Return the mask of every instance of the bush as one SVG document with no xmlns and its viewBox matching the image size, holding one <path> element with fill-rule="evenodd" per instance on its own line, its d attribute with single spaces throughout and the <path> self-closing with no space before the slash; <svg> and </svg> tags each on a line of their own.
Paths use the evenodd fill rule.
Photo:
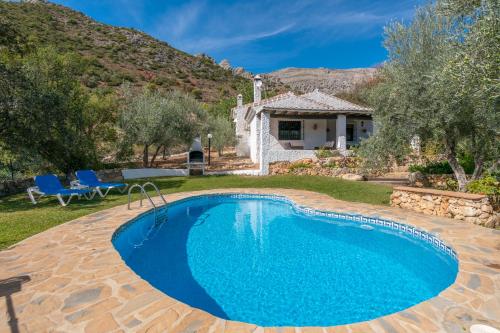
<svg viewBox="0 0 500 333">
<path fill-rule="evenodd" d="M 320 159 L 323 158 L 335 157 L 339 157 L 342 156 L 338 150 L 333 150 L 321 147 L 322 148 L 317 149 L 315 152 L 316 157 Z"/>
<path fill-rule="evenodd" d="M 447 161 L 442 161 L 436 162 L 429 163 L 425 165 L 409 165 L 409 172 L 420 172 L 424 174 L 453 174 L 453 170 Z M 459 159 L 459 164 L 463 167 L 466 174 L 472 174 L 474 170 L 474 162 L 472 158 L 468 156 L 464 156 L 463 158 Z"/>
<path fill-rule="evenodd" d="M 312 167 L 312 165 L 308 163 L 302 162 L 299 161 L 294 163 L 289 166 L 289 171 L 292 172 L 296 170 L 304 169 L 308 169 Z"/>
<path fill-rule="evenodd" d="M 494 177 L 490 175 L 486 175 L 486 176 L 478 180 L 472 181 L 468 184 L 467 189 L 470 193 L 482 194 L 490 196 L 496 196 L 500 195 L 500 182 Z"/>
<path fill-rule="evenodd" d="M 322 165 L 327 168 L 339 169 L 342 168 L 355 169 L 360 167 L 361 162 L 360 158 L 354 157 L 340 157 L 342 158 L 330 159 L 327 164 Z"/>
<path fill-rule="evenodd" d="M 200 100 L 202 99 L 203 93 L 200 89 L 194 88 L 196 89 L 193 89 L 191 93 L 192 93 L 195 98 L 195 99 Z"/>
<path fill-rule="evenodd" d="M 425 173 L 425 166 L 421 165 L 415 164 L 414 165 L 410 165 L 408 168 L 408 171 L 412 173 L 418 172 L 423 173 Z"/>
<path fill-rule="evenodd" d="M 458 191 L 458 182 L 454 179 L 449 179 L 447 180 L 446 181 L 446 190 L 453 191 Z"/>
</svg>

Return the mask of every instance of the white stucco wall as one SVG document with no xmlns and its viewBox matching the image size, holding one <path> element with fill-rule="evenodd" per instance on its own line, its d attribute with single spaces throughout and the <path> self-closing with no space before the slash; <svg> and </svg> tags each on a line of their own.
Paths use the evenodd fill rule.
<svg viewBox="0 0 500 333">
<path fill-rule="evenodd" d="M 315 158 L 316 156 L 314 150 L 286 150 L 281 149 L 277 150 L 270 150 L 269 155 L 269 163 L 287 161 L 292 162 L 303 159 L 310 158 Z"/>
<path fill-rule="evenodd" d="M 180 176 L 188 176 L 189 174 L 188 169 L 167 169 L 145 168 L 140 169 L 123 169 L 122 172 L 124 179 L 150 178 L 155 177 Z"/>
<path fill-rule="evenodd" d="M 241 107 L 234 110 L 234 114 L 233 117 L 235 125 L 235 131 L 237 142 L 236 148 L 236 152 L 238 156 L 249 156 L 250 153 L 249 142 L 248 143 L 250 133 L 248 125 L 244 118 L 246 112 L 246 108 Z"/>
<path fill-rule="evenodd" d="M 269 171 L 269 166 L 270 160 L 269 162 L 270 144 L 270 114 L 267 112 L 262 112 L 260 115 L 260 130 L 259 153 L 259 157 L 260 165 L 259 167 L 261 175 L 268 175 Z"/>
<path fill-rule="evenodd" d="M 258 157 L 258 139 L 259 141 L 258 135 L 260 131 L 259 130 L 259 126 L 258 118 L 254 117 L 251 122 L 250 125 L 250 133 L 248 141 L 250 154 L 250 159 L 251 157 L 252 162 L 257 163 L 259 162 Z"/>
</svg>

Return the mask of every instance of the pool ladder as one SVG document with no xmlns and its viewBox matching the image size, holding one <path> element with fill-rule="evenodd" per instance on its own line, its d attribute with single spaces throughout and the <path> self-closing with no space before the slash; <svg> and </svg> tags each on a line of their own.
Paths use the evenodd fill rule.
<svg viewBox="0 0 500 333">
<path fill-rule="evenodd" d="M 167 202 L 163 195 L 155 184 L 151 182 L 147 182 L 142 185 L 138 184 L 135 184 L 130 187 L 128 191 L 128 210 L 131 210 L 130 206 L 131 204 L 131 196 L 133 188 L 139 188 L 141 194 L 140 203 L 140 207 L 144 206 L 143 205 L 143 199 L 144 197 L 149 200 L 149 201 L 153 207 L 155 215 L 155 222 L 158 223 L 158 220 L 164 220 L 166 217 L 166 210 L 161 211 L 160 214 L 157 214 L 157 210 L 158 206 L 154 202 L 150 196 L 146 191 L 145 188 L 149 186 L 153 187 L 157 194 L 162 200 L 166 206 Z"/>
</svg>

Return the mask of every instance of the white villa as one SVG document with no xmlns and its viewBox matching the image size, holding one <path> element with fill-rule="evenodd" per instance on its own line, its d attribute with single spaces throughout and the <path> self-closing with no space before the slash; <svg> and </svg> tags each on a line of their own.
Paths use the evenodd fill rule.
<svg viewBox="0 0 500 333">
<path fill-rule="evenodd" d="M 346 154 L 347 150 L 372 134 L 374 128 L 372 120 L 372 109 L 360 106 L 321 92 L 317 90 L 301 95 L 296 95 L 290 92 L 267 99 L 261 99 L 262 80 L 258 74 L 254 79 L 254 102 L 243 105 L 242 95 L 238 95 L 237 105 L 233 110 L 233 114 L 238 142 L 237 149 L 238 156 L 249 156 L 253 162 L 260 164 L 260 175 L 267 175 L 269 171 L 269 163 L 280 161 L 294 161 L 302 159 L 315 157 L 315 150 L 323 147 L 339 150 L 342 154 Z"/>
</svg>

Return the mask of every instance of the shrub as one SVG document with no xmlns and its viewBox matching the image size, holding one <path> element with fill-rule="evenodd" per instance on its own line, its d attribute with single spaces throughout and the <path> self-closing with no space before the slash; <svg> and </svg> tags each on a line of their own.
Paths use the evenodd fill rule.
<svg viewBox="0 0 500 333">
<path fill-rule="evenodd" d="M 446 190 L 453 191 L 458 191 L 458 182 L 454 179 L 448 179 L 446 182 Z"/>
<path fill-rule="evenodd" d="M 408 171 L 413 173 L 416 172 L 426 173 L 425 170 L 425 166 L 416 164 L 412 165 L 411 164 L 408 168 Z"/>
<path fill-rule="evenodd" d="M 500 182 L 494 177 L 490 175 L 486 175 L 486 176 L 478 180 L 472 181 L 468 184 L 467 188 L 468 192 L 473 193 L 482 194 L 492 196 L 496 196 L 500 195 Z"/>
<path fill-rule="evenodd" d="M 329 162 L 328 163 L 323 165 L 326 169 L 327 168 L 335 169 L 339 167 L 337 163 L 334 161 L 331 161 Z"/>
<path fill-rule="evenodd" d="M 200 89 L 194 88 L 196 89 L 193 89 L 191 93 L 192 93 L 194 97 L 198 100 L 201 100 L 203 95 L 203 93 Z"/>
<path fill-rule="evenodd" d="M 496 211 L 500 210 L 500 183 L 497 178 L 491 175 L 487 175 L 482 178 L 478 180 L 472 181 L 467 185 L 467 191 L 471 193 L 483 194 L 488 196 L 493 207 Z"/>
<path fill-rule="evenodd" d="M 447 161 L 442 161 L 438 162 L 432 162 L 425 165 L 409 165 L 409 172 L 420 172 L 426 174 L 452 174 L 454 173 L 451 167 Z M 474 163 L 473 159 L 469 156 L 465 156 L 459 159 L 459 164 L 463 167 L 466 174 L 472 174 L 474 169 Z"/>
<path fill-rule="evenodd" d="M 424 169 L 424 173 L 433 174 L 452 174 L 453 172 L 452 168 L 451 167 L 447 161 L 440 161 L 442 162 L 437 162 L 428 164 Z"/>
<path fill-rule="evenodd" d="M 312 167 L 312 165 L 308 163 L 299 161 L 294 163 L 289 166 L 289 171 L 292 172 L 296 170 L 304 169 L 308 169 Z"/>
<path fill-rule="evenodd" d="M 317 149 L 315 152 L 316 157 L 320 159 L 322 158 L 326 158 L 334 156 L 334 153 L 330 150 L 323 148 L 319 148 L 321 149 Z"/>
</svg>

